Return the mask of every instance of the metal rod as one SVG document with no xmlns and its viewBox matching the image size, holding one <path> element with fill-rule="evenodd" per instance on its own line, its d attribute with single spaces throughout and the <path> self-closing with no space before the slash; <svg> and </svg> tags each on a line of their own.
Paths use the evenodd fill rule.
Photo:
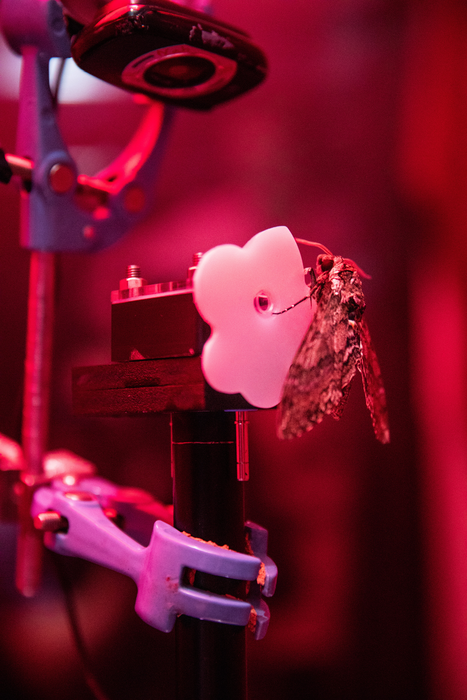
<svg viewBox="0 0 467 700">
<path fill-rule="evenodd" d="M 30 509 L 34 488 L 43 473 L 43 460 L 46 449 L 48 436 L 53 332 L 55 276 L 55 254 L 34 250 L 31 254 L 26 345 L 26 355 L 24 377 L 22 443 L 24 459 L 24 469 L 21 476 L 22 488 L 19 505 L 20 527 L 18 542 L 16 582 L 17 588 L 27 597 L 33 596 L 39 584 L 41 569 L 42 547 L 41 535 L 34 527 L 30 513 Z"/>
<path fill-rule="evenodd" d="M 237 480 L 236 430 L 234 414 L 225 412 L 175 413 L 172 418 L 172 453 L 174 473 L 174 521 L 177 528 L 199 538 L 241 551 L 245 550 L 243 483 Z M 181 616 L 176 624 L 177 650 L 177 700 L 247 700 L 245 628 L 205 621 Z M 245 597 L 244 583 L 210 576 L 196 572 L 194 586 L 217 593 Z"/>
<path fill-rule="evenodd" d="M 30 181 L 32 178 L 33 164 L 31 160 L 26 158 L 6 153 L 5 158 L 12 171 L 13 175 L 16 175 L 20 177 L 25 181 Z"/>
<path fill-rule="evenodd" d="M 80 174 L 78 178 L 76 193 L 78 196 L 95 195 L 104 198 L 114 189 L 114 185 L 107 180 Z M 4 155 L 13 175 L 20 177 L 26 183 L 31 182 L 33 178 L 34 163 L 31 159 L 15 155 L 16 154 L 5 153 Z"/>
<path fill-rule="evenodd" d="M 237 411 L 235 423 L 236 427 L 237 466 L 237 477 L 239 481 L 249 481 L 249 457 L 248 434 L 248 426 L 247 411 Z"/>
</svg>

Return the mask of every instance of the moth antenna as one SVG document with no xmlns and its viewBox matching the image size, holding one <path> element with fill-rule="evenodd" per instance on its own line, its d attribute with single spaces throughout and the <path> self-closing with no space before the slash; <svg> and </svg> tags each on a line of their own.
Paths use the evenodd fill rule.
<svg viewBox="0 0 467 700">
<path fill-rule="evenodd" d="M 317 242 L 307 241 L 309 240 L 299 238 L 295 238 L 295 242 L 314 247 L 320 248 L 323 252 L 332 257 L 335 257 L 329 249 L 325 246 Z M 372 279 L 370 274 L 368 274 L 359 266 L 351 259 L 347 258 L 343 258 L 344 262 L 349 264 L 356 269 L 359 275 L 367 279 Z"/>
<path fill-rule="evenodd" d="M 307 295 L 297 302 L 286 308 L 280 311 L 276 312 L 272 312 L 272 315 L 280 315 L 291 310 L 308 299 L 310 299 L 311 295 L 309 294 Z"/>
<path fill-rule="evenodd" d="M 310 285 L 309 283 L 310 290 L 310 294 L 302 298 L 302 299 L 283 310 L 276 312 L 272 312 L 272 315 L 280 315 L 294 308 L 300 304 L 307 299 L 310 299 L 313 291 L 316 284 L 316 276 L 313 267 L 304 268 L 304 275 L 310 274 Z"/>
<path fill-rule="evenodd" d="M 331 256 L 332 257 L 334 257 L 330 250 L 325 246 L 324 245 L 317 242 L 307 241 L 309 240 L 299 238 L 295 238 L 295 242 L 299 243 L 313 247 L 317 247 L 319 248 L 325 253 Z"/>
</svg>

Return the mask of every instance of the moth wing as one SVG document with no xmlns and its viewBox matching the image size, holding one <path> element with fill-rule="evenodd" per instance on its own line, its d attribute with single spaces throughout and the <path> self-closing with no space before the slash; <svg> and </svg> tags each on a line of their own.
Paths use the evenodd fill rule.
<svg viewBox="0 0 467 700">
<path fill-rule="evenodd" d="M 362 351 L 362 357 L 358 367 L 361 373 L 366 401 L 366 403 L 371 415 L 374 431 L 377 438 L 381 443 L 386 444 L 390 442 L 389 422 L 385 391 L 380 368 L 368 328 L 366 322 L 363 318 L 360 323 L 360 335 Z"/>
<path fill-rule="evenodd" d="M 278 435 L 282 438 L 290 438 L 299 436 L 321 421 L 326 414 L 332 413 L 342 400 L 342 381 L 346 336 L 344 332 L 348 324 L 348 317 L 340 302 L 339 296 L 329 294 L 323 294 L 327 301 L 319 304 L 316 313 L 290 368 L 283 390 L 282 398 L 279 407 Z"/>
<path fill-rule="evenodd" d="M 350 380 L 347 385 L 342 387 L 342 398 L 338 404 L 331 412 L 332 417 L 336 420 L 340 419 L 342 415 L 346 405 L 350 391 L 352 380 Z"/>
</svg>

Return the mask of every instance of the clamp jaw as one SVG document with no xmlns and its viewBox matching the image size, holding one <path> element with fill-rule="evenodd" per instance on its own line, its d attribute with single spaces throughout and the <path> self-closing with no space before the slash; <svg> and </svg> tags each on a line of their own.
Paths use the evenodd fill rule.
<svg viewBox="0 0 467 700">
<path fill-rule="evenodd" d="M 261 595 L 273 596 L 277 577 L 277 567 L 267 555 L 267 531 L 249 521 L 246 525 L 246 539 L 249 553 L 235 552 L 212 543 L 199 540 L 177 530 L 170 524 L 171 510 L 152 500 L 150 495 L 137 489 L 121 489 L 111 482 L 97 477 L 86 477 L 71 488 L 66 483 L 66 478 L 56 479 L 48 486 L 41 487 L 35 492 L 31 512 L 36 528 L 45 531 L 45 544 L 49 549 L 64 555 L 80 557 L 109 568 L 131 577 L 138 587 L 135 610 L 146 623 L 164 632 L 171 632 L 177 616 L 183 614 L 200 619 L 238 626 L 251 626 L 256 639 L 262 639 L 266 633 L 269 621 L 269 610 Z M 240 600 L 198 589 L 188 583 L 187 570 L 249 582 L 247 600 Z M 145 546 L 118 527 L 112 520 L 119 522 L 124 509 L 124 527 L 140 540 L 144 539 L 153 525 L 149 545 Z"/>
</svg>

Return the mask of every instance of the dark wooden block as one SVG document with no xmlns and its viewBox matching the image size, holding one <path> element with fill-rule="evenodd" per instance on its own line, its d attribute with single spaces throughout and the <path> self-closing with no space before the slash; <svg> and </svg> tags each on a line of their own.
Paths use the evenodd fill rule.
<svg viewBox="0 0 467 700">
<path fill-rule="evenodd" d="M 256 408 L 251 405 L 239 394 L 230 395 L 217 392 L 206 383 L 201 368 L 201 358 L 197 356 L 186 358 L 170 358 L 154 360 L 144 360 L 76 368 L 72 371 L 72 386 L 73 414 L 84 416 L 113 416 L 138 415 L 156 412 L 246 410 Z"/>
</svg>

